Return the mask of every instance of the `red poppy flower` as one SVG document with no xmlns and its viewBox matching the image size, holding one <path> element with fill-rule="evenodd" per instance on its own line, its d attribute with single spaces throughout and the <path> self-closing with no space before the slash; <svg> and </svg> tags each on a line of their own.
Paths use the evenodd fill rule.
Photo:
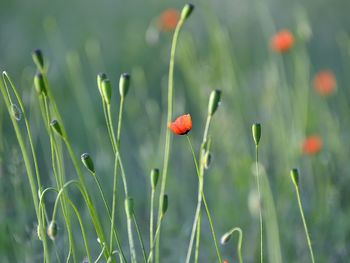
<svg viewBox="0 0 350 263">
<path fill-rule="evenodd" d="M 289 30 L 285 29 L 276 33 L 272 38 L 270 44 L 271 49 L 276 52 L 279 53 L 283 53 L 288 51 L 294 44 L 294 37 L 292 33 Z"/>
<path fill-rule="evenodd" d="M 175 29 L 180 18 L 180 14 L 178 10 L 174 9 L 166 9 L 160 16 L 158 22 L 161 31 L 171 31 Z"/>
<path fill-rule="evenodd" d="M 317 135 L 312 135 L 305 139 L 302 146 L 303 153 L 308 155 L 312 155 L 316 154 L 320 152 L 323 146 L 323 142 L 321 137 Z"/>
<path fill-rule="evenodd" d="M 336 88 L 336 80 L 335 76 L 332 71 L 328 70 L 323 70 L 319 72 L 318 72 L 314 78 L 313 83 L 314 88 L 316 92 L 318 92 L 321 96 L 325 96 L 329 95 L 334 92 L 334 91 Z"/>
<path fill-rule="evenodd" d="M 169 128 L 173 131 L 172 132 L 178 135 L 184 135 L 188 133 L 192 128 L 192 121 L 190 113 L 185 115 L 179 116 L 175 121 L 169 124 Z"/>
<path fill-rule="evenodd" d="M 223 263 L 228 263 L 229 261 L 228 260 L 224 260 Z"/>
</svg>

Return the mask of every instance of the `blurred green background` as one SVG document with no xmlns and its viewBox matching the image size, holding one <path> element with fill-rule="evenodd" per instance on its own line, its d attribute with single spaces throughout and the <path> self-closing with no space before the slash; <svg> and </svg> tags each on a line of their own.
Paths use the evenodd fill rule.
<svg viewBox="0 0 350 263">
<path fill-rule="evenodd" d="M 176 60 L 174 117 L 184 113 L 191 113 L 194 127 L 190 134 L 198 153 L 202 135 L 210 91 L 217 87 L 223 90 L 221 107 L 214 117 L 211 130 L 213 162 L 205 177 L 205 190 L 218 236 L 235 226 L 240 226 L 244 232 L 243 254 L 247 262 L 257 262 L 259 250 L 259 224 L 257 215 L 254 170 L 254 147 L 251 135 L 251 124 L 257 121 L 262 122 L 261 160 L 264 176 L 264 204 L 266 262 L 309 262 L 309 255 L 289 171 L 293 167 L 299 167 L 301 174 L 301 192 L 317 262 L 347 262 L 350 255 L 350 190 L 349 136 L 350 124 L 350 37 L 349 0 L 292 1 L 262 0 L 224 0 L 220 1 L 192 1 L 196 8 L 180 36 Z M 0 69 L 8 72 L 19 89 L 29 114 L 45 187 L 54 185 L 50 159 L 49 141 L 42 123 L 32 80 L 35 70 L 31 57 L 32 49 L 41 48 L 49 65 L 48 75 L 68 132 L 77 153 L 89 152 L 93 158 L 107 196 L 111 199 L 113 157 L 103 116 L 101 101 L 96 84 L 96 73 L 106 72 L 115 88 L 113 110 L 116 117 L 119 100 L 117 89 L 119 76 L 123 72 L 131 72 L 132 85 L 126 101 L 121 147 L 126 166 L 131 193 L 136 202 L 136 212 L 145 240 L 148 240 L 149 200 L 150 191 L 149 172 L 153 167 L 162 168 L 163 150 L 166 122 L 167 73 L 172 33 L 159 31 L 157 27 L 158 16 L 167 8 L 182 9 L 184 1 L 114 1 L 110 0 L 34 1 L 0 0 Z M 21 154 L 4 103 L 0 99 L 0 262 L 41 262 L 40 244 L 36 236 L 35 213 Z M 191 154 L 185 138 L 174 135 L 167 190 L 170 202 L 162 234 L 162 262 L 184 262 L 195 210 L 197 191 L 197 179 Z M 312 87 L 313 76 L 322 69 L 330 69 L 336 75 L 337 89 L 331 96 L 323 97 L 316 93 Z M 295 35 L 295 46 L 286 54 L 277 54 L 270 49 L 270 39 L 278 30 L 288 28 Z M 216 258 L 208 223 L 204 216 L 203 223 L 203 238 L 200 262 L 215 262 Z M 323 149 L 316 155 L 303 154 L 301 146 L 305 138 L 312 134 L 317 134 L 323 138 Z M 82 213 L 86 214 L 90 243 L 96 242 L 93 255 L 99 255 L 99 247 L 89 222 L 86 210 L 78 195 L 74 198 Z M 61 225 L 57 246 L 62 257 L 67 254 L 67 241 L 63 221 Z M 221 247 L 225 259 L 236 262 L 237 257 L 233 244 Z M 103 206 L 93 181 L 86 172 L 93 197 L 102 214 Z M 84 250 L 78 224 L 74 222 L 80 259 L 84 259 Z M 76 178 L 71 164 L 67 158 L 66 169 L 68 178 Z M 124 228 L 123 237 L 125 247 L 127 243 L 123 212 L 117 222 Z M 49 196 L 47 207 L 51 213 L 55 196 Z"/>
</svg>

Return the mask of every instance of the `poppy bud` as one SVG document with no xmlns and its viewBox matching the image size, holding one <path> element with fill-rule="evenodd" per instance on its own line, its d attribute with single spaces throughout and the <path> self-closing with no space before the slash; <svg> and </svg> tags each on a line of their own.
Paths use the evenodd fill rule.
<svg viewBox="0 0 350 263">
<path fill-rule="evenodd" d="M 153 191 L 156 187 L 158 182 L 159 174 L 159 169 L 155 169 L 157 168 L 151 170 L 151 181 L 152 189 Z"/>
<path fill-rule="evenodd" d="M 55 119 L 51 121 L 50 124 L 50 125 L 55 132 L 59 135 L 62 136 L 62 131 L 60 125 L 56 119 Z"/>
<path fill-rule="evenodd" d="M 102 96 L 105 102 L 109 105 L 111 101 L 112 89 L 111 83 L 109 79 L 107 78 L 102 80 L 101 85 Z"/>
<path fill-rule="evenodd" d="M 15 104 L 11 104 L 11 112 L 13 117 L 18 121 L 20 121 L 22 117 L 22 112 L 20 108 Z"/>
<path fill-rule="evenodd" d="M 47 229 L 47 234 L 51 240 L 55 240 L 57 235 L 58 230 L 57 223 L 55 221 L 51 221 Z"/>
<path fill-rule="evenodd" d="M 189 3 L 185 5 L 182 10 L 181 15 L 181 19 L 184 19 L 185 20 L 190 16 L 194 9 L 194 5 Z"/>
<path fill-rule="evenodd" d="M 42 93 L 46 94 L 46 89 L 44 80 L 43 75 L 39 72 L 35 74 L 34 79 L 34 85 L 36 90 L 39 95 L 43 94 Z"/>
<path fill-rule="evenodd" d="M 210 95 L 209 101 L 208 112 L 209 115 L 213 115 L 216 111 L 219 105 L 221 97 L 221 90 L 213 90 Z"/>
<path fill-rule="evenodd" d="M 129 197 L 125 199 L 125 209 L 128 216 L 129 217 L 131 217 L 133 215 L 134 207 L 134 203 L 132 198 Z"/>
<path fill-rule="evenodd" d="M 105 79 L 107 79 L 107 75 L 104 73 L 99 73 L 97 76 L 97 83 L 98 89 L 102 98 L 103 98 L 102 91 L 102 81 Z"/>
<path fill-rule="evenodd" d="M 129 89 L 130 83 L 130 75 L 127 73 L 122 73 L 120 77 L 119 86 L 119 88 L 120 96 L 124 98 L 127 94 Z"/>
<path fill-rule="evenodd" d="M 300 186 L 299 185 L 299 174 L 298 169 L 294 168 L 290 171 L 290 175 L 293 182 L 296 187 Z"/>
<path fill-rule="evenodd" d="M 40 69 L 42 71 L 44 67 L 44 61 L 42 51 L 40 49 L 36 49 L 32 52 L 32 56 L 33 60 L 39 70 Z"/>
<path fill-rule="evenodd" d="M 88 153 L 83 153 L 81 156 L 81 160 L 85 167 L 93 174 L 95 173 L 94 164 L 92 159 Z"/>
<path fill-rule="evenodd" d="M 168 195 L 165 194 L 163 197 L 162 213 L 162 216 L 164 216 L 168 208 Z"/>
<path fill-rule="evenodd" d="M 220 242 L 221 242 L 222 245 L 226 244 L 230 239 L 232 235 L 232 231 L 225 233 L 221 238 Z"/>
<path fill-rule="evenodd" d="M 204 156 L 204 168 L 207 169 L 209 168 L 211 161 L 212 156 L 211 155 L 209 151 L 207 151 Z"/>
<path fill-rule="evenodd" d="M 261 125 L 260 123 L 256 123 L 252 125 L 252 133 L 255 144 L 257 147 L 259 144 L 259 143 L 261 136 Z"/>
</svg>

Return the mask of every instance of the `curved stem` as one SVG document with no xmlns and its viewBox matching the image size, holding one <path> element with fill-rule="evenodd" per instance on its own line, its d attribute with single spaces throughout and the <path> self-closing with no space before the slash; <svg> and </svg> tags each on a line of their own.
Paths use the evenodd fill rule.
<svg viewBox="0 0 350 263">
<path fill-rule="evenodd" d="M 312 247 L 311 239 L 310 238 L 306 221 L 304 214 L 301 200 L 300 195 L 299 188 L 300 187 L 296 186 L 296 191 L 298 204 L 300 211 L 303 224 L 306 236 L 309 249 L 310 253 L 310 255 L 312 263 L 314 263 L 315 262 L 314 255 Z"/>
<path fill-rule="evenodd" d="M 241 229 L 242 228 L 237 227 L 233 228 L 230 232 L 230 236 L 231 235 L 235 232 L 238 232 L 239 236 L 238 242 L 237 245 L 237 250 L 239 261 L 241 263 L 243 263 L 243 260 L 241 252 L 242 245 L 243 239 L 243 233 Z"/>
<path fill-rule="evenodd" d="M 174 81 L 174 71 L 176 48 L 180 31 L 184 23 L 184 18 L 181 18 L 178 23 L 174 32 L 171 48 L 169 67 L 168 86 L 168 96 L 167 121 L 166 126 L 170 123 L 172 119 L 173 105 Z M 161 181 L 160 196 L 163 196 L 165 193 L 165 189 L 168 170 L 169 158 L 170 158 L 171 136 L 170 130 L 166 128 L 166 133 L 164 153 L 163 167 L 162 172 Z M 161 223 L 160 219 L 161 215 L 161 210 L 163 203 L 163 198 L 159 198 L 158 215 L 157 223 L 161 228 Z M 156 240 L 156 262 L 159 263 L 160 241 L 158 237 Z"/>
<path fill-rule="evenodd" d="M 260 185 L 259 171 L 258 156 L 258 147 L 256 144 L 256 174 L 257 186 L 259 198 L 259 212 L 260 230 L 260 262 L 263 263 L 263 229 L 262 210 L 262 203 Z"/>
</svg>

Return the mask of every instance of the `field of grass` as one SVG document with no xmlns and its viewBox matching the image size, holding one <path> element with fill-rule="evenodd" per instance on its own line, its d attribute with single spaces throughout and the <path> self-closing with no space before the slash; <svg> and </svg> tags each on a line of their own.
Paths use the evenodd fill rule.
<svg viewBox="0 0 350 263">
<path fill-rule="evenodd" d="M 126 262 L 145 262 L 136 226 L 128 214 L 135 217 L 144 245 L 147 259 L 150 252 L 150 208 L 152 196 L 151 170 L 158 167 L 160 174 L 154 194 L 154 229 L 155 241 L 159 238 L 159 263 L 186 262 L 197 205 L 199 182 L 204 181 L 205 203 L 201 205 L 201 225 L 199 255 L 195 257 L 196 237 L 190 262 L 212 263 L 222 261 L 239 262 L 238 232 L 234 232 L 228 244 L 221 244 L 220 237 L 237 226 L 243 231 L 242 254 L 244 262 L 262 262 L 260 233 L 263 241 L 263 262 L 277 263 L 312 262 L 296 193 L 298 188 L 316 262 L 347 262 L 350 255 L 350 164 L 348 160 L 350 153 L 350 73 L 350 20 L 348 14 L 350 3 L 346 0 L 295 1 L 253 0 L 193 1 L 194 9 L 181 28 L 174 58 L 174 72 L 169 65 L 175 28 L 186 1 L 78 1 L 15 1 L 0 2 L 0 69 L 2 73 L 0 108 L 0 262 L 93 262 L 101 255 L 100 262 L 122 262 L 116 251 L 124 251 Z M 176 135 L 168 128 L 169 122 L 184 114 L 191 114 L 193 127 L 186 135 Z M 168 207 L 163 217 L 159 237 L 156 233 L 162 200 L 161 186 L 165 172 L 167 177 L 164 193 L 168 195 Z M 116 170 L 115 228 L 119 231 L 120 248 L 115 238 L 110 239 L 114 178 Z M 208 115 L 208 102 L 213 90 L 221 90 L 219 108 Z M 119 91 L 120 76 L 124 71 L 131 75 L 128 94 Z M 79 159 L 82 153 L 89 153 L 94 163 L 94 172 L 90 173 Z M 110 105 L 108 101 L 108 83 L 102 80 L 99 90 L 96 78 L 100 72 L 105 72 L 112 86 Z M 57 226 L 57 234 L 53 242 L 46 233 L 54 213 Z M 261 138 L 257 149 L 252 132 L 253 123 L 261 123 Z M 44 68 L 33 62 L 32 55 L 37 48 L 43 52 Z M 34 76 L 42 76 L 45 90 L 38 94 L 34 84 Z M 115 134 L 121 141 L 110 141 L 108 104 Z M 296 189 L 290 175 L 291 168 L 299 168 L 299 181 Z M 124 197 L 133 197 L 133 209 L 124 209 Z M 199 163 L 198 177 L 189 142 L 190 140 Z M 48 125 L 53 118 L 58 121 L 62 134 L 55 133 L 55 125 Z M 208 151 L 212 156 L 209 168 L 204 168 Z M 11 87 L 16 89 L 23 103 L 23 110 Z M 169 97 L 169 87 L 174 79 L 174 95 Z M 207 139 L 204 133 L 210 115 L 210 127 Z M 210 222 L 213 226 L 220 256 L 217 252 Z M 168 148 L 169 152 L 168 170 L 164 168 Z M 132 258 L 132 242 L 135 247 L 137 260 Z M 68 186 L 58 195 L 64 184 L 76 179 Z M 169 116 L 169 102 L 173 100 L 172 112 Z M 46 188 L 45 196 L 39 204 L 40 195 Z M 260 210 L 262 217 L 262 233 L 259 224 Z M 105 207 L 99 184 L 109 209 Z M 128 188 L 125 194 L 124 171 Z M 260 158 L 256 166 L 256 148 Z M 31 143 L 27 130 L 30 125 Z M 82 235 L 81 222 L 86 230 Z M 38 228 L 39 220 L 45 226 Z M 209 221 L 205 204 L 210 212 Z M 261 194 L 259 199 L 257 178 Z"/>
</svg>

